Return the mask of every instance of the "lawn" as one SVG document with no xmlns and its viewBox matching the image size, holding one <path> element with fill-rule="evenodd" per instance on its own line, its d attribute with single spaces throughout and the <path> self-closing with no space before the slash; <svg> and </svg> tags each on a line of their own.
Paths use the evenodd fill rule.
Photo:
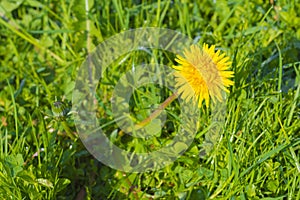
<svg viewBox="0 0 300 200">
<path fill-rule="evenodd" d="M 0 199 L 214 199 L 263 199 L 267 200 L 300 199 L 300 2 L 296 0 L 263 1 L 259 0 L 205 0 L 201 1 L 183 0 L 131 1 L 105 0 L 1 0 L 0 8 Z M 226 87 L 212 85 L 207 92 L 203 92 L 210 75 L 203 75 L 203 85 L 183 86 L 178 81 L 186 68 L 180 68 L 187 51 L 191 51 L 195 59 L 200 59 L 204 55 L 216 56 L 214 60 L 233 74 L 229 76 L 227 72 L 217 71 L 223 78 L 228 75 L 228 80 L 221 79 Z M 194 87 L 200 88 L 203 100 L 195 104 L 189 99 L 187 91 L 193 91 Z M 220 58 L 222 53 L 233 63 L 222 63 Z M 208 51 L 203 44 L 213 47 Z"/>
</svg>

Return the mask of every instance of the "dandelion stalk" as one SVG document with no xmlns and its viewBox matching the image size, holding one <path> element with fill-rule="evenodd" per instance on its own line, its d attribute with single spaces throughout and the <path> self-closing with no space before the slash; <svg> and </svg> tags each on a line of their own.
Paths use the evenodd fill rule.
<svg viewBox="0 0 300 200">
<path fill-rule="evenodd" d="M 162 111 L 173 101 L 177 98 L 177 93 L 175 92 L 164 101 L 152 114 L 151 112 L 151 115 L 139 123 L 134 126 L 135 130 L 137 130 L 143 128 L 145 126 L 158 116 L 159 116 Z"/>
</svg>

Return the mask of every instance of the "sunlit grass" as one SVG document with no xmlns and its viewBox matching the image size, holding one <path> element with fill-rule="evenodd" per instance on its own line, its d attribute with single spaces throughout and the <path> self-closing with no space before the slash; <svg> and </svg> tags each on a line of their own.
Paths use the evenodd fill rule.
<svg viewBox="0 0 300 200">
<path fill-rule="evenodd" d="M 81 195 L 89 199 L 216 199 L 300 199 L 299 157 L 300 137 L 300 65 L 299 61 L 300 21 L 299 4 L 295 1 L 279 1 L 274 5 L 260 1 L 201 1 L 197 2 L 187 1 L 127 2 L 126 1 L 89 1 L 88 24 L 84 1 L 24 1 L 20 4 L 0 2 L 0 153 L 0 199 L 83 199 Z M 204 142 L 209 142 L 205 135 L 211 122 L 210 111 L 202 109 L 199 121 L 199 130 L 189 150 L 171 165 L 157 171 L 137 174 L 120 172 L 103 165 L 91 156 L 79 140 L 75 141 L 65 136 L 65 129 L 51 113 L 51 106 L 56 98 L 71 100 L 77 71 L 88 52 L 105 39 L 124 30 L 149 26 L 168 28 L 179 31 L 189 36 L 198 44 L 216 44 L 216 48 L 227 54 L 233 62 L 234 82 L 227 100 L 227 108 L 224 125 L 218 132 L 217 144 L 208 155 L 201 154 Z M 99 86 L 99 108 L 97 116 L 113 142 L 125 148 L 138 148 L 147 151 L 165 144 L 175 136 L 178 124 L 179 105 L 175 100 L 167 110 L 167 122 L 160 136 L 137 147 L 134 140 L 120 131 L 112 121 L 111 108 L 109 104 L 112 88 L 124 71 L 131 66 L 145 61 L 156 62 L 170 66 L 175 65 L 174 56 L 153 50 L 154 60 L 145 56 L 139 57 L 143 53 L 132 53 L 120 67 L 116 61 L 108 72 L 110 79 L 101 80 L 104 84 Z M 133 117 L 141 121 L 154 109 L 144 106 L 150 103 L 161 103 L 172 93 L 162 88 L 162 95 L 148 95 L 149 91 L 158 91 L 149 85 L 149 89 L 139 89 L 131 99 L 132 103 Z M 70 130 L 76 131 L 71 117 L 67 121 Z"/>
</svg>

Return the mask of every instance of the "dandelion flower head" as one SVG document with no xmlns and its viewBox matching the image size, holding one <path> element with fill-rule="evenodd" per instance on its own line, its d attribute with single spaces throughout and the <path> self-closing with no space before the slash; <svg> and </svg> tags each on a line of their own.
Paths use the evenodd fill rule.
<svg viewBox="0 0 300 200">
<path fill-rule="evenodd" d="M 229 57 L 226 56 L 225 53 L 221 54 L 219 49 L 216 53 L 215 50 L 215 45 L 213 45 L 209 48 L 207 44 L 204 44 L 202 50 L 196 45 L 191 45 L 190 49 L 185 49 L 183 54 L 184 58 L 177 54 L 175 61 L 179 63 L 179 66 L 173 66 L 174 69 L 177 70 L 174 74 L 176 83 L 175 87 L 178 89 L 178 94 L 180 94 L 182 98 L 188 101 L 192 100 L 193 102 L 198 104 L 198 107 L 201 107 L 203 100 L 206 104 L 209 107 L 210 97 L 214 103 L 218 100 L 219 102 L 223 101 L 222 95 L 222 91 L 229 92 L 228 87 L 233 85 L 233 81 L 229 79 L 234 76 L 232 71 L 227 71 L 231 66 L 232 62 L 229 61 Z"/>
</svg>

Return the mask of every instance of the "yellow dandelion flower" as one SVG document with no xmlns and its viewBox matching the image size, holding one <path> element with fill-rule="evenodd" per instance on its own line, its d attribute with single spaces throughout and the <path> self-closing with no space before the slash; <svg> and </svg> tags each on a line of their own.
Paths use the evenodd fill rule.
<svg viewBox="0 0 300 200">
<path fill-rule="evenodd" d="M 178 71 L 174 73 L 176 84 L 175 86 L 178 90 L 178 94 L 182 95 L 182 98 L 188 101 L 192 100 L 193 102 L 198 103 L 199 108 L 201 106 L 204 99 L 208 107 L 210 97 L 215 104 L 216 98 L 220 103 L 222 100 L 222 91 L 230 92 L 227 87 L 231 86 L 235 83 L 229 79 L 234 76 L 234 71 L 227 71 L 230 67 L 232 63 L 229 59 L 224 53 L 220 55 L 220 49 L 215 53 L 215 45 L 213 45 L 209 48 L 207 44 L 204 44 L 202 51 L 197 45 L 193 45 L 188 49 L 184 49 L 184 57 L 177 55 L 175 61 L 179 63 L 179 66 L 174 66 L 172 67 Z"/>
</svg>

